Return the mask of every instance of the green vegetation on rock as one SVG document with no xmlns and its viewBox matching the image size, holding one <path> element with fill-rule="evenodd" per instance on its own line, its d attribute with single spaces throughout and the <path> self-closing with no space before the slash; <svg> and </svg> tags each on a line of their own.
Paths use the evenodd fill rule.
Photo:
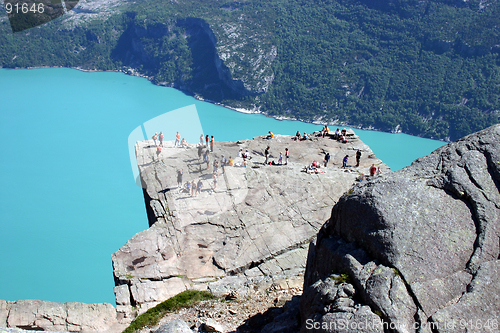
<svg viewBox="0 0 500 333">
<path fill-rule="evenodd" d="M 111 15 L 78 21 L 81 13 L 58 19 L 44 26 L 12 35 L 7 19 L 0 23 L 0 65 L 4 67 L 63 66 L 89 69 L 132 70 L 148 76 L 154 83 L 172 86 L 213 101 L 235 107 L 256 108 L 272 116 L 285 116 L 308 121 L 319 120 L 387 131 L 400 131 L 421 136 L 453 140 L 497 123 L 500 107 L 500 1 L 338 0 L 319 0 L 312 3 L 301 0 L 239 1 L 201 1 L 188 0 L 173 2 L 151 1 L 119 2 Z"/>
<path fill-rule="evenodd" d="M 137 332 L 146 327 L 154 327 L 167 313 L 175 311 L 181 308 L 192 306 L 198 302 L 205 300 L 216 299 L 211 293 L 205 291 L 187 290 L 161 303 L 138 316 L 123 333 L 132 333 Z"/>
</svg>

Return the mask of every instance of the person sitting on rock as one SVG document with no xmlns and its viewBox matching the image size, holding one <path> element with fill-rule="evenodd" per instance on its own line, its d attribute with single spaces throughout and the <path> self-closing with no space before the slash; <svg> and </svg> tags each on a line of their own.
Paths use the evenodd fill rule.
<svg viewBox="0 0 500 333">
<path fill-rule="evenodd" d="M 180 144 L 181 147 L 187 147 L 188 143 L 185 139 L 186 138 L 182 138 L 182 140 Z"/>
<path fill-rule="evenodd" d="M 334 138 L 335 140 L 339 140 L 340 138 L 340 132 L 339 128 L 337 128 L 334 134 Z"/>
<path fill-rule="evenodd" d="M 273 139 L 274 137 L 274 133 L 270 131 L 269 130 L 269 135 L 265 138 L 268 139 Z"/>
<path fill-rule="evenodd" d="M 228 162 L 228 164 L 229 166 L 233 166 L 234 164 L 234 160 L 230 155 Z"/>
<path fill-rule="evenodd" d="M 305 131 L 304 134 L 302 138 L 300 139 L 303 141 L 308 139 L 307 133 Z"/>
<path fill-rule="evenodd" d="M 360 173 L 362 174 L 360 175 L 356 178 L 356 181 L 362 181 L 366 179 L 366 177 L 364 173 Z"/>
<path fill-rule="evenodd" d="M 375 174 L 377 170 L 376 166 L 373 164 L 372 165 L 369 170 L 370 172 L 370 176 L 372 176 L 372 178 Z"/>
<path fill-rule="evenodd" d="M 326 125 L 322 128 L 321 133 L 321 135 L 323 138 L 328 134 L 329 130 L 327 126 Z"/>
<path fill-rule="evenodd" d="M 292 140 L 297 141 L 299 141 L 301 138 L 300 130 L 299 132 L 298 130 L 295 136 L 295 137 L 292 138 Z"/>
</svg>

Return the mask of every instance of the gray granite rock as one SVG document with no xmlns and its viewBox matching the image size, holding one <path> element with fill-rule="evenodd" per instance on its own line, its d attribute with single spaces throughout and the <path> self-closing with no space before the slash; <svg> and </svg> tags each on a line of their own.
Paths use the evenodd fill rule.
<svg viewBox="0 0 500 333">
<path fill-rule="evenodd" d="M 381 315 L 385 323 L 394 325 L 397 332 L 495 332 L 492 328 L 498 323 L 500 311 L 498 267 L 500 227 L 500 125 L 496 125 L 438 149 L 430 155 L 417 160 L 410 166 L 399 171 L 377 177 L 354 187 L 341 197 L 333 209 L 331 218 L 318 233 L 317 240 L 310 245 L 304 287 L 310 286 L 334 272 L 348 273 L 363 303 Z M 468 324 L 473 327 L 453 327 L 451 323 Z M 486 330 L 477 328 L 485 323 L 489 324 Z"/>
<path fill-rule="evenodd" d="M 372 311 L 368 306 L 360 304 L 354 297 L 355 296 L 354 287 L 349 283 L 342 281 L 340 275 L 333 274 L 325 279 L 316 281 L 317 282 L 305 289 L 300 301 L 300 314 L 302 321 L 301 332 L 375 332 L 384 332 L 382 322 L 379 316 Z M 345 295 L 349 297 L 342 297 Z"/>
<path fill-rule="evenodd" d="M 74 302 L 72 303 L 59 303 L 35 300 L 21 300 L 23 301 L 8 302 L 2 301 L 0 305 L 2 313 L 7 315 L 5 319 L 0 326 L 5 326 L 11 328 L 20 328 L 32 331 L 35 330 L 68 332 L 121 332 L 125 327 L 125 322 L 119 322 L 115 308 L 110 304 L 105 303 L 87 304 Z"/>
<path fill-rule="evenodd" d="M 0 327 L 6 327 L 7 325 L 8 310 L 7 307 L 7 301 L 3 300 L 0 300 Z"/>
<path fill-rule="evenodd" d="M 329 217 L 331 208 L 342 194 L 352 186 L 360 172 L 366 173 L 373 162 L 385 171 L 389 170 L 380 160 L 376 159 L 369 148 L 352 133 L 349 143 L 343 144 L 329 138 L 315 138 L 297 143 L 288 136 L 277 135 L 272 141 L 260 138 L 238 142 L 216 142 L 214 152 L 210 153 L 209 167 L 199 159 L 197 147 L 173 148 L 172 142 L 166 142 L 159 158 L 149 142 L 137 142 L 136 153 L 143 186 L 150 228 L 137 234 L 112 256 L 116 283 L 117 305 L 140 305 L 139 313 L 186 289 L 209 289 L 217 293 L 229 292 L 233 289 L 243 294 L 257 285 L 283 287 L 296 285 L 304 273 L 308 244 Z M 201 180 L 204 185 L 201 193 L 194 195 L 177 187 L 177 169 L 183 169 L 183 183 Z M 271 148 L 270 160 L 278 161 L 278 156 L 287 146 L 291 153 L 288 165 L 272 166 L 264 164 L 264 150 L 268 144 Z M 235 166 L 225 166 L 225 173 L 220 166 L 217 187 L 213 183 L 214 159 L 221 160 L 222 156 L 234 158 Z M 308 174 L 303 169 L 315 160 L 321 163 L 327 151 L 332 157 L 327 168 L 320 168 L 324 173 Z M 354 161 L 355 149 L 364 150 L 360 167 L 340 168 L 343 156 L 348 153 Z M 248 150 L 251 156 L 246 167 L 238 153 L 239 149 Z"/>
<path fill-rule="evenodd" d="M 193 332 L 189 327 L 186 322 L 180 319 L 178 319 L 170 322 L 162 326 L 153 332 L 156 333 L 193 333 Z"/>
</svg>

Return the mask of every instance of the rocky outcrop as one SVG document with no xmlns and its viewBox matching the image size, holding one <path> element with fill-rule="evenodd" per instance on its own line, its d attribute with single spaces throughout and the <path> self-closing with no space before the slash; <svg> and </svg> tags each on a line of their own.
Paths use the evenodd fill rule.
<svg viewBox="0 0 500 333">
<path fill-rule="evenodd" d="M 353 318 L 365 305 L 369 317 L 379 315 L 383 324 L 378 332 L 497 332 L 500 319 L 500 259 L 499 255 L 500 221 L 500 124 L 440 148 L 431 154 L 417 160 L 410 166 L 399 171 L 371 179 L 356 186 L 343 195 L 333 209 L 331 218 L 323 227 L 310 247 L 301 306 L 302 329 L 306 332 L 306 321 L 310 320 L 328 326 L 339 322 L 339 318 Z M 349 297 L 339 296 L 340 290 L 352 287 L 356 290 L 356 296 L 345 292 Z M 342 274 L 346 279 L 334 279 L 335 274 Z M 347 302 L 348 307 L 334 305 L 338 302 Z M 373 332 L 367 329 L 357 332 Z"/>
<path fill-rule="evenodd" d="M 126 326 L 121 319 L 117 315 L 116 309 L 110 304 L 104 303 L 88 304 L 72 302 L 73 303 L 59 303 L 35 300 L 24 300 L 12 302 L 0 300 L 0 327 L 10 327 L 23 329 L 31 331 L 36 330 L 66 332 L 109 332 L 107 333 L 121 332 Z"/>
<path fill-rule="evenodd" d="M 238 142 L 216 142 L 208 167 L 198 156 L 197 147 L 173 148 L 173 142 L 167 142 L 159 157 L 151 142 L 139 142 L 135 145 L 151 228 L 136 235 L 112 256 L 116 283 L 117 309 L 128 316 L 134 316 L 133 307 L 137 307 L 139 313 L 186 289 L 209 289 L 217 294 L 224 294 L 234 290 L 243 295 L 250 289 L 267 287 L 288 288 L 302 284 L 308 244 L 329 216 L 331 208 L 342 194 L 352 186 L 359 172 L 367 173 L 368 167 L 374 163 L 387 170 L 386 166 L 374 156 L 370 149 L 352 133 L 348 144 L 342 144 L 329 138 L 315 137 L 311 140 L 295 142 L 288 136 L 277 136 L 271 140 L 260 138 Z M 203 184 L 202 192 L 194 196 L 178 187 L 176 171 L 181 168 L 184 172 L 182 183 L 201 180 Z M 286 147 L 291 151 L 288 165 L 264 165 L 263 152 L 268 144 L 271 149 L 270 161 L 278 162 L 279 151 L 284 152 Z M 325 173 L 307 174 L 303 167 L 315 160 L 322 161 L 327 151 L 332 157 L 329 167 L 320 169 Z M 235 166 L 225 166 L 225 173 L 220 169 L 216 188 L 213 179 L 213 159 L 221 160 L 222 155 L 235 158 Z M 347 154 L 353 159 L 357 148 L 364 151 L 360 167 L 339 168 L 343 157 Z M 240 149 L 249 151 L 251 157 L 246 168 L 241 157 L 236 157 Z"/>
</svg>

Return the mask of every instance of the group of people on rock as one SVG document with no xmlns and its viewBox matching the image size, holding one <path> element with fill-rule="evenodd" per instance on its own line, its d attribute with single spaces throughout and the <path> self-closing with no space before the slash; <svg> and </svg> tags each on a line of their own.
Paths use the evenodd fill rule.
<svg viewBox="0 0 500 333">
<path fill-rule="evenodd" d="M 264 152 L 265 160 L 264 164 L 267 165 L 288 165 L 289 155 L 290 157 L 288 148 L 285 148 L 285 153 L 281 152 L 280 151 L 278 160 L 277 162 L 273 161 L 275 160 L 269 161 L 270 153 L 270 146 L 267 146 Z M 283 162 L 284 159 L 284 164 Z"/>
<path fill-rule="evenodd" d="M 156 152 L 158 158 L 161 153 L 163 147 L 164 135 L 162 131 L 160 131 L 160 133 L 155 132 L 155 133 L 152 137 L 152 139 L 156 148 Z M 181 141 L 181 135 L 177 131 L 175 138 L 174 147 L 187 147 L 188 145 L 188 141 L 184 139 L 183 137 Z"/>
<path fill-rule="evenodd" d="M 372 177 L 376 175 L 380 175 L 381 174 L 381 170 L 380 167 L 376 167 L 373 163 L 369 170 L 370 176 Z M 362 181 L 366 179 L 367 179 L 367 175 L 366 175 L 363 173 L 362 173 L 355 179 L 358 181 Z"/>
<path fill-rule="evenodd" d="M 178 172 L 177 179 L 178 183 L 178 187 L 181 188 L 182 191 L 186 192 L 192 196 L 194 196 L 201 193 L 201 189 L 203 188 L 203 184 L 201 179 L 199 179 L 197 183 L 194 179 L 190 182 L 188 180 L 182 188 L 182 173 L 183 175 L 182 169 L 178 169 L 177 174 Z"/>
<path fill-rule="evenodd" d="M 181 136 L 178 131 L 176 134 L 176 138 L 174 143 L 174 147 L 178 147 L 185 148 L 188 146 L 188 141 L 184 139 L 183 137 L 181 141 Z"/>
<path fill-rule="evenodd" d="M 340 131 L 338 127 L 334 133 L 333 138 L 338 141 L 343 143 L 347 143 L 348 142 L 347 137 L 347 131 L 345 128 Z"/>
<path fill-rule="evenodd" d="M 321 166 L 319 162 L 315 161 L 314 160 L 311 164 L 305 167 L 305 171 L 310 174 L 315 173 L 315 174 L 322 173 L 325 171 L 321 170 Z"/>
<path fill-rule="evenodd" d="M 309 138 L 306 132 L 304 132 L 303 137 L 300 132 L 301 131 L 297 131 L 294 137 L 292 137 L 292 140 L 297 141 L 304 141 L 308 139 L 309 139 Z"/>
<path fill-rule="evenodd" d="M 202 133 L 200 136 L 200 139 L 199 146 L 203 146 L 205 143 L 207 148 L 208 147 L 210 146 L 210 151 L 213 152 L 214 146 L 214 141 L 215 143 L 214 136 L 212 135 L 209 140 L 209 136 L 208 134 L 204 137 Z"/>
</svg>

